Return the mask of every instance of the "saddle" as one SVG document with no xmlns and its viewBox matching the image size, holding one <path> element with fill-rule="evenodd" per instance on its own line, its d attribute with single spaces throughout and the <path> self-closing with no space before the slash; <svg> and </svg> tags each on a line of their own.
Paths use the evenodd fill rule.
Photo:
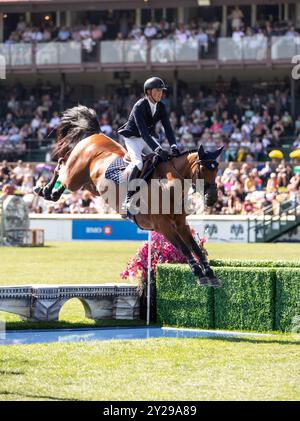
<svg viewBox="0 0 300 421">
<path fill-rule="evenodd" d="M 110 164 L 105 173 L 105 178 L 114 181 L 116 184 L 120 184 L 126 180 L 125 175 L 125 171 L 131 161 L 130 157 L 127 152 L 123 157 L 118 158 Z M 143 167 L 141 172 L 139 178 L 147 181 L 157 166 L 161 162 L 161 158 L 155 153 L 150 154 L 142 156 L 143 160 Z"/>
</svg>

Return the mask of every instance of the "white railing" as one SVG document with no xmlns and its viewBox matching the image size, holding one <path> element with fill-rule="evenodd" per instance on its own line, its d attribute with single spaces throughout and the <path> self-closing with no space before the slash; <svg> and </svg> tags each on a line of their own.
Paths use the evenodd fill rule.
<svg viewBox="0 0 300 421">
<path fill-rule="evenodd" d="M 146 40 L 138 41 L 121 40 L 119 41 L 102 41 L 100 44 L 100 62 L 104 64 L 109 63 L 146 63 L 147 59 L 147 47 L 148 45 Z"/>
<path fill-rule="evenodd" d="M 164 39 L 159 40 L 151 40 L 151 48 L 150 59 L 152 63 L 161 63 L 176 62 L 185 61 L 194 62 L 198 61 L 198 43 L 196 39 L 189 39 L 186 41 L 182 42 L 178 40 Z"/>
<path fill-rule="evenodd" d="M 18 43 L 16 44 L 0 44 L 0 54 L 5 57 L 6 65 L 11 67 L 22 66 L 31 66 L 33 62 L 32 51 L 32 44 Z"/>
<path fill-rule="evenodd" d="M 279 37 L 272 37 L 271 42 L 271 56 L 272 60 L 276 60 L 285 59 L 290 60 L 295 55 L 300 54 L 300 36 L 296 37 L 288 36 L 281 36 Z"/>
<path fill-rule="evenodd" d="M 176 39 L 164 39 L 148 41 L 128 40 L 102 41 L 95 47 L 97 54 L 89 56 L 80 42 L 56 42 L 32 44 L 28 43 L 8 44 L 0 44 L 0 55 L 9 67 L 27 66 L 66 65 L 80 64 L 86 61 L 100 62 L 101 64 L 156 63 L 162 64 L 184 62 L 196 63 L 200 60 L 198 40 L 191 38 L 183 42 Z M 268 57 L 272 60 L 290 60 L 295 55 L 300 53 L 300 37 L 283 36 L 279 37 L 273 37 L 269 40 L 265 37 L 259 34 L 249 37 L 244 37 L 240 39 L 228 38 L 218 38 L 217 43 L 218 49 L 210 58 L 219 60 L 221 62 L 250 60 L 259 62 L 266 61 Z"/>
<path fill-rule="evenodd" d="M 53 65 L 57 64 L 61 65 L 68 64 L 81 64 L 82 60 L 81 51 L 81 43 L 72 41 L 67 43 L 61 42 L 54 42 L 39 44 L 36 45 L 36 49 L 35 60 L 37 66 L 46 65 Z"/>
<path fill-rule="evenodd" d="M 238 61 L 247 60 L 264 61 L 267 59 L 268 43 L 267 38 L 263 36 L 259 35 L 248 37 L 244 37 L 237 40 L 233 38 L 218 38 L 218 59 L 221 61 Z"/>
</svg>

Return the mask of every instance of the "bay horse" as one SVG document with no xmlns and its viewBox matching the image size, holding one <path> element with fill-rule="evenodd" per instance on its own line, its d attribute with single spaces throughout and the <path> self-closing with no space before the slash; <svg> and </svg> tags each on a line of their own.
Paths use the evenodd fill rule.
<svg viewBox="0 0 300 421">
<path fill-rule="evenodd" d="M 54 154 L 55 159 L 58 159 L 58 165 L 51 181 L 44 189 L 36 188 L 36 192 L 49 200 L 57 201 L 66 188 L 73 192 L 82 188 L 86 189 L 99 196 L 103 195 L 107 188 L 105 177 L 106 170 L 116 159 L 125 157 L 127 151 L 118 143 L 104 134 L 100 133 L 98 118 L 94 110 L 80 105 L 65 111 L 62 115 L 57 131 L 57 137 Z M 204 251 L 195 240 L 186 221 L 187 214 L 184 210 L 179 214 L 175 213 L 173 207 L 168 214 L 139 213 L 135 215 L 135 222 L 141 229 L 158 231 L 186 257 L 193 274 L 197 277 L 197 283 L 202 286 L 220 287 L 220 282 L 216 277 L 207 260 Z M 206 153 L 201 145 L 198 150 L 191 152 L 184 152 L 176 157 L 170 157 L 168 161 L 159 163 L 151 175 L 151 180 L 166 179 L 171 187 L 172 181 L 190 179 L 194 182 L 198 179 L 204 179 L 205 203 L 209 206 L 213 205 L 217 199 L 217 190 L 215 182 L 218 165 L 216 159 L 220 155 L 222 148 L 214 152 Z M 116 212 L 121 213 L 121 203 L 118 193 L 114 208 Z M 57 191 L 52 191 L 58 176 L 62 184 Z M 148 198 L 151 203 L 151 191 Z"/>
</svg>

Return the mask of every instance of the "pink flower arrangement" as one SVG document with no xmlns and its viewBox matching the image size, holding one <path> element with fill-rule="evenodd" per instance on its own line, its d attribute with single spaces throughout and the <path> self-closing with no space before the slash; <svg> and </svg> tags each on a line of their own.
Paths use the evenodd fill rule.
<svg viewBox="0 0 300 421">
<path fill-rule="evenodd" d="M 186 257 L 173 246 L 163 235 L 156 232 L 151 232 L 151 280 L 155 279 L 156 273 L 156 267 L 158 263 L 187 263 Z M 136 254 L 129 260 L 124 271 L 120 274 L 122 279 L 139 280 L 139 289 L 142 291 L 147 282 L 148 266 L 148 241 L 146 241 L 138 250 Z M 199 246 L 204 250 L 205 254 L 207 255 L 204 245 L 207 240 L 205 237 L 199 237 Z"/>
</svg>

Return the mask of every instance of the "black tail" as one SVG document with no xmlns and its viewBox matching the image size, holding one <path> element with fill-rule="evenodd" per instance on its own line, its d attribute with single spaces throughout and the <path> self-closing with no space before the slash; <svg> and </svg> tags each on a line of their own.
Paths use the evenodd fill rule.
<svg viewBox="0 0 300 421">
<path fill-rule="evenodd" d="M 57 128 L 57 139 L 53 154 L 54 159 L 62 158 L 81 140 L 92 135 L 100 132 L 100 128 L 98 118 L 96 112 L 92 109 L 81 105 L 68 109 L 62 114 L 60 122 Z"/>
</svg>

